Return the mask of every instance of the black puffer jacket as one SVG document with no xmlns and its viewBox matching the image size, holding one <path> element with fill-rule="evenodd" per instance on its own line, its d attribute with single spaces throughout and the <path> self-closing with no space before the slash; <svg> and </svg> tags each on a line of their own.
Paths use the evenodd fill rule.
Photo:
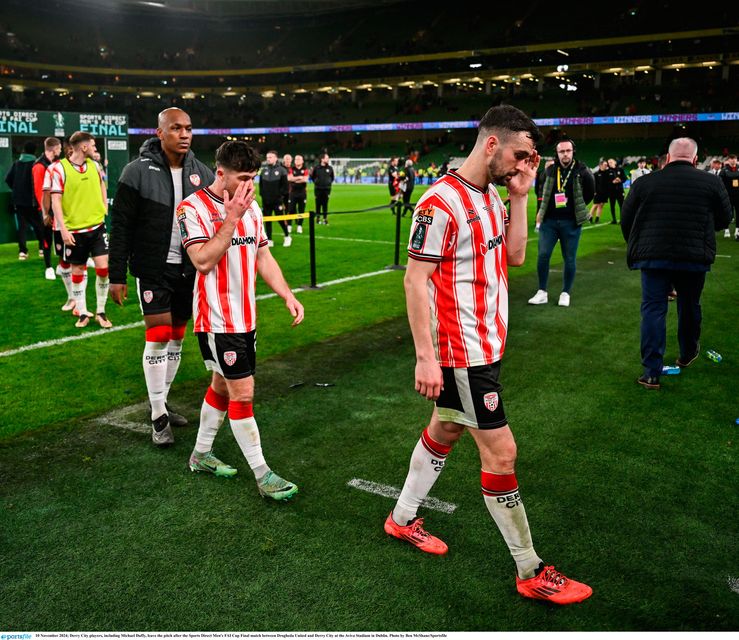
<svg viewBox="0 0 739 640">
<path fill-rule="evenodd" d="M 114 202 L 111 208 L 111 228 L 109 254 L 110 283 L 125 285 L 128 267 L 134 276 L 144 280 L 157 282 L 163 274 L 168 254 L 174 217 L 174 191 L 170 169 L 158 138 L 150 138 L 141 146 L 139 158 L 129 163 L 121 173 Z M 212 183 L 214 176 L 212 171 L 195 157 L 192 151 L 188 151 L 183 163 L 183 199 L 199 189 Z M 189 272 L 194 270 L 187 253 L 183 251 L 183 271 Z"/>
<path fill-rule="evenodd" d="M 732 216 L 728 195 L 722 183 L 715 176 L 699 170 L 686 161 L 673 161 L 661 170 L 642 177 L 633 184 L 622 207 L 621 224 L 623 235 L 628 244 L 627 259 L 629 267 L 640 261 L 655 260 L 709 265 L 714 262 L 716 251 L 715 232 L 727 227 Z"/>
</svg>

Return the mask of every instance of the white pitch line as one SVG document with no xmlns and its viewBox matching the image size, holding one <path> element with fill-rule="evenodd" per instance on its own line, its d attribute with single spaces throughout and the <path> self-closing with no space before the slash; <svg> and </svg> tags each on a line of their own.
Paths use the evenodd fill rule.
<svg viewBox="0 0 739 640">
<path fill-rule="evenodd" d="M 149 433 L 151 430 L 151 423 L 134 422 L 127 419 L 127 415 L 133 412 L 148 410 L 149 407 L 148 402 L 144 402 L 117 409 L 95 419 L 95 423 L 107 426 L 112 426 L 139 433 Z"/>
<path fill-rule="evenodd" d="M 719 258 L 730 258 L 733 256 L 721 254 L 716 254 L 716 257 Z"/>
<path fill-rule="evenodd" d="M 143 321 L 139 321 L 132 323 L 113 327 L 109 329 L 102 329 L 81 334 L 52 340 L 42 341 L 10 350 L 0 352 L 0 357 L 9 357 L 24 352 L 49 347 L 56 346 L 70 342 L 96 337 L 118 331 L 145 326 Z M 380 270 L 333 280 L 318 284 L 317 286 L 322 288 L 391 272 L 393 271 L 384 269 Z M 276 293 L 269 293 L 256 296 L 256 300 L 262 300 L 277 297 Z M 304 287 L 292 288 L 293 293 L 308 291 L 311 289 Z"/>
<path fill-rule="evenodd" d="M 107 329 L 102 329 L 78 335 L 70 336 L 58 339 L 43 341 L 28 345 L 23 346 L 16 349 L 0 352 L 0 357 L 6 357 L 27 351 L 59 345 L 74 341 L 82 340 L 132 328 L 144 326 L 143 320 L 138 322 L 117 326 Z"/>
<path fill-rule="evenodd" d="M 358 478 L 354 478 L 347 483 L 348 486 L 373 494 L 388 498 L 397 499 L 400 494 L 400 490 L 392 486 L 380 484 Z M 456 509 L 457 505 L 428 497 L 421 504 L 430 509 L 448 514 L 452 514 Z"/>
</svg>

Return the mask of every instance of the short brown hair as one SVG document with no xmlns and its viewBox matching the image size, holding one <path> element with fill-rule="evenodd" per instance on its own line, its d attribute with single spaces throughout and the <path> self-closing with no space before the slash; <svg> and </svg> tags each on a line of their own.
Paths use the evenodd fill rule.
<svg viewBox="0 0 739 640">
<path fill-rule="evenodd" d="M 58 146 L 61 146 L 61 142 L 58 138 L 54 137 L 47 137 L 44 141 L 44 147 L 47 151 L 52 149 Z"/>
<path fill-rule="evenodd" d="M 80 144 L 94 140 L 94 136 L 87 132 L 77 131 L 70 136 L 69 141 L 70 145 L 74 147 Z"/>
<path fill-rule="evenodd" d="M 261 159 L 258 151 L 245 142 L 241 141 L 226 141 L 216 151 L 215 159 L 216 165 L 229 170 L 240 172 L 247 172 L 258 171 L 261 166 Z"/>
</svg>

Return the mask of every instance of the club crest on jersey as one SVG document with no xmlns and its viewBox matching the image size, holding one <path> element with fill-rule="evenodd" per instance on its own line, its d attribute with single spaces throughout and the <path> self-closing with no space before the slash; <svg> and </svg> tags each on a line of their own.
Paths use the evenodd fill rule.
<svg viewBox="0 0 739 640">
<path fill-rule="evenodd" d="M 146 303 L 151 303 L 153 299 L 153 292 L 150 290 L 145 290 L 143 293 L 143 298 Z"/>
<path fill-rule="evenodd" d="M 188 177 L 192 185 L 196 187 L 200 186 L 201 182 L 201 177 L 197 174 L 192 174 Z"/>
<path fill-rule="evenodd" d="M 226 351 L 223 355 L 224 362 L 229 366 L 233 366 L 237 359 L 237 355 L 235 351 Z"/>
<path fill-rule="evenodd" d="M 71 248 L 66 248 L 65 250 L 65 254 L 68 258 L 71 254 Z"/>
<path fill-rule="evenodd" d="M 485 406 L 490 412 L 494 412 L 497 408 L 499 404 L 499 397 L 497 392 L 491 392 L 483 395 L 483 401 Z"/>
</svg>

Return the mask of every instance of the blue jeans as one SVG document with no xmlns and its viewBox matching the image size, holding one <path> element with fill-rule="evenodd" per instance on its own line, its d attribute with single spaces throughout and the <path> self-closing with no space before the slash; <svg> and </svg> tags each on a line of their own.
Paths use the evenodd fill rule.
<svg viewBox="0 0 739 640">
<path fill-rule="evenodd" d="M 642 289 L 641 318 L 641 356 L 645 374 L 657 378 L 661 375 L 666 344 L 666 318 L 668 307 L 668 294 L 674 285 L 677 295 L 678 329 L 678 341 L 681 359 L 685 361 L 693 357 L 698 349 L 702 317 L 700 299 L 705 281 L 706 272 L 668 269 L 645 269 L 641 269 Z"/>
<path fill-rule="evenodd" d="M 577 225 L 574 219 L 559 219 L 545 218 L 541 224 L 539 232 L 537 269 L 539 282 L 539 289 L 546 291 L 548 280 L 551 256 L 558 239 L 560 243 L 564 262 L 563 291 L 569 294 L 574 281 L 576 270 L 576 255 L 582 230 L 581 226 Z"/>
</svg>

